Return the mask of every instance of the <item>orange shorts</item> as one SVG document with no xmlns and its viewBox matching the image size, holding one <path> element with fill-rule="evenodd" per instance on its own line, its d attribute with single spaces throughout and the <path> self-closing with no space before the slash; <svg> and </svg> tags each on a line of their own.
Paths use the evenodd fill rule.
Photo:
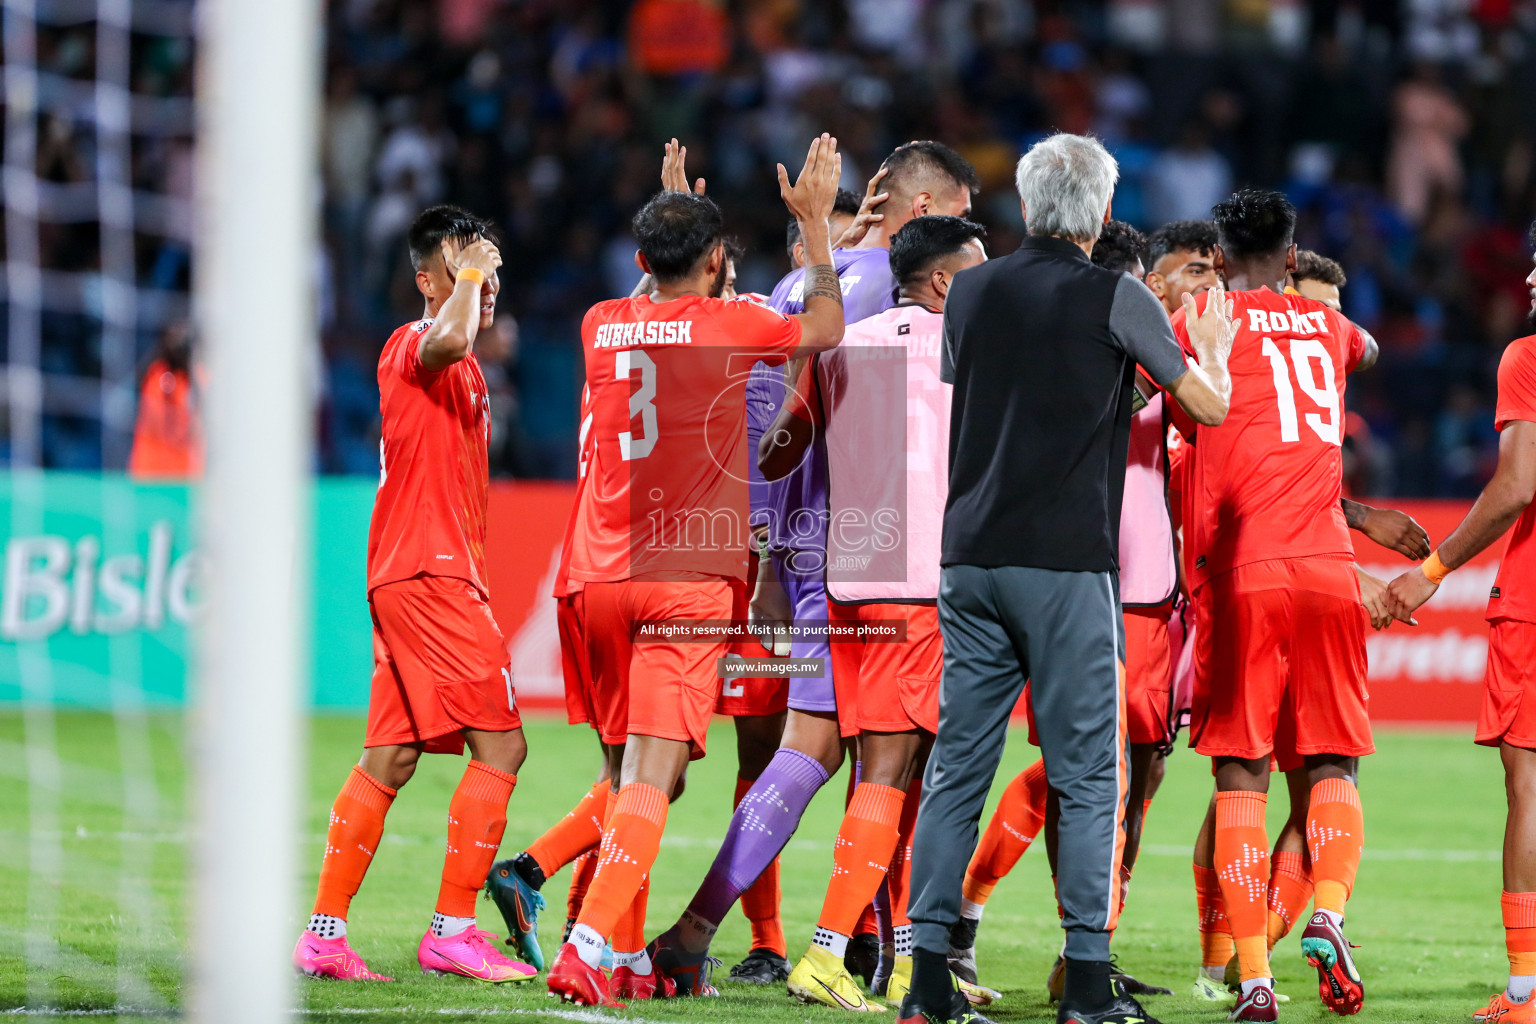
<svg viewBox="0 0 1536 1024">
<path fill-rule="evenodd" d="M 1523 698 L 1536 692 L 1536 623 L 1501 618 L 1491 623 L 1484 695 L 1474 740 L 1479 744 L 1494 746 L 1504 743 L 1520 748 L 1536 750 L 1536 698 L 1527 706 Z"/>
<path fill-rule="evenodd" d="M 1125 667 L 1128 739 L 1132 744 L 1155 744 L 1168 742 L 1172 672 L 1169 622 L 1172 610 L 1170 605 L 1148 608 L 1126 608 L 1123 612 L 1126 648 L 1124 663 Z"/>
<path fill-rule="evenodd" d="M 604 743 L 622 743 L 632 734 L 688 742 L 692 760 L 704 756 L 707 731 L 720 691 L 719 662 L 728 648 L 725 642 L 633 641 L 635 623 L 661 620 L 728 621 L 733 607 L 729 582 L 713 579 L 686 582 L 633 580 L 584 584 L 582 608 L 592 675 L 593 708 Z"/>
<path fill-rule="evenodd" d="M 565 700 L 569 725 L 591 724 L 594 729 L 599 729 L 592 707 L 591 674 L 582 619 L 580 589 L 556 600 L 557 626 L 560 644 Z"/>
<path fill-rule="evenodd" d="M 787 708 L 789 679 L 782 676 L 736 677 L 723 680 L 716 710 L 718 714 L 734 717 L 765 716 L 784 712 Z M 732 618 L 741 624 L 748 620 L 750 595 L 755 582 L 757 557 L 749 558 L 749 578 L 746 583 L 732 582 Z M 746 658 L 773 658 L 771 654 L 753 637 L 729 644 L 728 653 Z"/>
<path fill-rule="evenodd" d="M 829 644 L 840 731 L 845 738 L 864 732 L 894 733 L 921 730 L 932 733 L 937 731 L 939 692 L 943 661 L 943 650 L 936 606 L 904 603 L 839 604 L 829 601 L 829 621 L 835 626 L 850 627 L 873 620 L 906 620 L 905 642 L 871 642 L 833 636 Z"/>
<path fill-rule="evenodd" d="M 1191 723 L 1191 743 L 1201 755 L 1250 759 L 1276 757 L 1283 771 L 1296 766 L 1308 754 L 1365 755 L 1374 751 L 1368 714 L 1365 637 L 1368 621 L 1351 563 L 1338 558 L 1275 559 L 1241 566 L 1206 582 L 1196 603 L 1197 638 L 1203 649 L 1197 660 Z"/>
<path fill-rule="evenodd" d="M 373 620 L 374 667 L 364 747 L 424 743 L 426 752 L 459 754 L 464 750 L 463 728 L 500 732 L 520 728 L 507 645 L 483 596 L 466 581 L 448 577 L 422 576 L 378 587 L 368 596 Z"/>
</svg>

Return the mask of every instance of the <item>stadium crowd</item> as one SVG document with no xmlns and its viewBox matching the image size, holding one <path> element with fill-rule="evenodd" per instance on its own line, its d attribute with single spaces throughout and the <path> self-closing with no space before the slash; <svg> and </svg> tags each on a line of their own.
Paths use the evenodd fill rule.
<svg viewBox="0 0 1536 1024">
<path fill-rule="evenodd" d="M 1352 396 L 1351 435 L 1363 454 L 1349 483 L 1361 493 L 1468 496 L 1490 473 L 1494 439 L 1486 426 L 1497 347 L 1522 304 L 1505 282 L 1523 257 L 1519 230 L 1536 193 L 1536 7 L 1526 2 L 1323 3 L 1130 0 L 1102 5 L 996 0 L 781 0 L 755 4 L 692 0 L 442 0 L 339 0 L 328 5 L 321 323 L 319 466 L 327 472 L 367 474 L 376 470 L 378 337 L 411 301 L 398 243 L 414 209 L 449 195 L 493 219 L 518 288 L 514 325 L 502 324 L 501 357 L 485 360 L 498 436 L 491 461 L 495 475 L 571 477 L 579 360 L 573 338 L 582 309 L 626 290 L 633 243 L 625 225 L 650 188 L 652 140 L 684 135 L 750 253 L 740 270 L 744 288 L 765 290 L 784 269 L 773 245 L 780 213 L 753 183 L 813 126 L 835 131 L 844 146 L 844 185 L 857 189 L 881 155 L 902 139 L 935 138 L 952 144 L 975 164 L 984 182 L 976 216 L 1004 248 L 1021 228 L 1005 196 L 1013 155 L 1051 129 L 1097 132 L 1124 169 L 1116 215 L 1144 230 L 1177 216 L 1202 216 L 1235 182 L 1284 188 L 1301 210 L 1300 243 L 1337 258 L 1348 272 L 1347 311 L 1382 343 L 1382 368 Z M 44 369 L 91 376 L 101 373 L 90 316 L 49 315 Z M 95 168 L 90 131 L 60 121 L 44 133 L 37 173 L 51 181 L 88 181 Z M 135 49 L 135 89 L 149 95 L 190 95 L 191 48 L 149 42 Z M 185 197 L 189 165 L 181 138 L 138 148 L 136 187 Z M 47 464 L 89 469 L 103 458 L 95 429 L 77 416 L 48 417 Z M 182 240 L 140 234 L 140 285 L 185 290 L 188 249 Z M 39 44 L 39 69 L 78 79 L 92 73 L 90 26 L 51 31 Z M 93 265 L 89 224 L 47 232 L 41 262 L 62 270 Z M 369 254 L 358 273 L 336 274 L 337 261 L 356 251 Z"/>
</svg>

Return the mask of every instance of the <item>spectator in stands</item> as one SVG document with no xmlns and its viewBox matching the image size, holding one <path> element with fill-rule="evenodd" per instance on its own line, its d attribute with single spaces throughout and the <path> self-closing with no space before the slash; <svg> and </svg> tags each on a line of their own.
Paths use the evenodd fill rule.
<svg viewBox="0 0 1536 1024">
<path fill-rule="evenodd" d="M 203 465 L 203 434 L 199 408 L 201 388 L 194 368 L 193 335 L 188 324 L 178 321 L 170 324 L 163 330 L 151 360 L 142 378 L 139 407 L 128 469 L 130 475 L 144 479 L 189 479 L 201 476 Z"/>
</svg>

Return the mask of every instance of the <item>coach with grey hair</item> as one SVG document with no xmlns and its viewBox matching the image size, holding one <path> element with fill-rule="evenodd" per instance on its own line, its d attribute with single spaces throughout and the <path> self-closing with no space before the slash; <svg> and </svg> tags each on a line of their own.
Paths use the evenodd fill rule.
<svg viewBox="0 0 1536 1024">
<path fill-rule="evenodd" d="M 1094 266 L 1088 257 L 1110 212 L 1118 165 L 1097 140 L 1060 133 L 1033 146 L 1017 165 L 1017 183 L 1028 234 L 1019 250 L 956 275 L 945 306 L 941 378 L 954 385 L 939 608 L 945 658 L 938 732 L 926 769 L 914 840 L 909 915 L 914 925 L 914 973 L 900 1020 L 966 1020 L 947 966 L 948 934 L 960 915 L 962 876 L 976 844 L 978 820 L 999 763 L 1011 711 L 1029 679 L 1036 730 L 1059 815 L 1059 842 L 1053 864 L 1065 935 L 1066 979 L 1057 1021 L 1116 1022 L 1151 1019 L 1110 978 L 1109 934 L 1118 915 L 1128 764 L 1120 663 L 1125 656 L 1116 555 L 1137 365 L 1199 424 L 1220 424 L 1226 415 L 1231 386 L 1225 365 L 1234 332 L 1228 301 L 1218 285 L 1202 316 L 1185 303 L 1198 365 L 1185 359 L 1158 299 L 1132 276 Z"/>
</svg>

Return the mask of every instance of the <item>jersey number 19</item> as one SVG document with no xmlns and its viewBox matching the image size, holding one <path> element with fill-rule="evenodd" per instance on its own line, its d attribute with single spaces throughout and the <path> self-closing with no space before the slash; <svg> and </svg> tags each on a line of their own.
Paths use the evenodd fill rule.
<svg viewBox="0 0 1536 1024">
<path fill-rule="evenodd" d="M 1291 338 L 1289 363 L 1273 339 L 1267 336 L 1262 339 L 1262 352 L 1270 361 L 1277 398 L 1282 443 L 1290 443 L 1299 441 L 1299 424 L 1295 394 L 1291 381 L 1291 369 L 1294 365 L 1296 384 L 1324 411 L 1305 413 L 1305 422 L 1324 441 L 1337 446 L 1341 444 L 1339 418 L 1339 397 L 1336 385 L 1333 361 L 1327 349 L 1315 338 Z M 1314 358 L 1320 363 L 1322 380 L 1320 386 L 1314 375 L 1312 364 Z"/>
</svg>

